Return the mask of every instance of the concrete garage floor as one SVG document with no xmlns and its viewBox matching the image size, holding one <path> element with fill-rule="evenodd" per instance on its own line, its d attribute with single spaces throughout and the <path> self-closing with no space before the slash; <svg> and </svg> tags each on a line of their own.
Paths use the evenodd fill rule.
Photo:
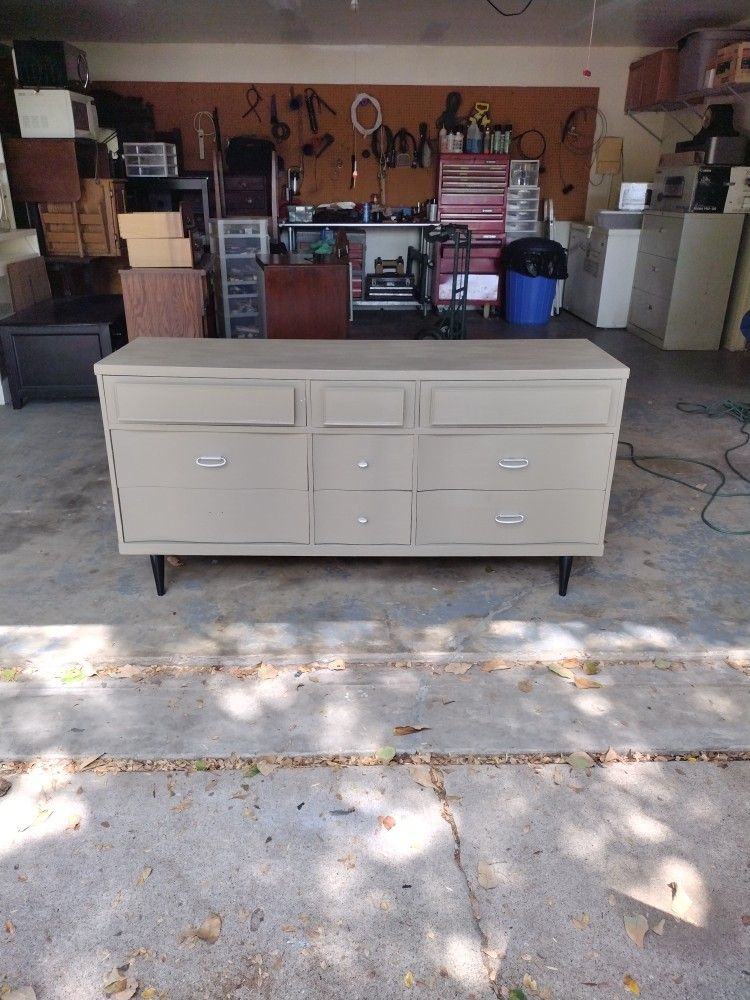
<svg viewBox="0 0 750 1000">
<path fill-rule="evenodd" d="M 0 407 L 0 577 L 3 581 L 0 663 L 7 666 L 55 664 L 86 659 L 116 663 L 242 664 L 269 657 L 295 663 L 333 655 L 370 662 L 401 657 L 427 659 L 505 656 L 528 661 L 572 655 L 633 659 L 663 653 L 684 657 L 744 656 L 750 649 L 750 538 L 716 534 L 700 523 L 700 497 L 678 486 L 654 478 L 624 462 L 617 462 L 603 559 L 576 558 L 568 597 L 557 596 L 555 559 L 312 559 L 186 558 L 182 568 L 168 567 L 168 595 L 157 600 L 147 558 L 118 555 L 99 409 L 94 402 L 36 403 L 18 412 Z M 719 464 L 724 449 L 740 440 L 737 422 L 685 415 L 674 408 L 677 401 L 711 402 L 747 398 L 750 358 L 737 353 L 663 353 L 623 331 L 599 332 L 565 315 L 550 325 L 549 335 L 588 336 L 631 367 L 622 434 L 639 452 L 680 454 Z M 728 528 L 749 527 L 750 500 L 742 498 L 715 504 L 713 517 Z M 697 484 L 712 481 L 707 471 L 672 467 Z M 385 327 L 372 319 L 354 332 L 377 336 Z M 750 472 L 750 449 L 735 459 Z M 492 330 L 480 320 L 472 322 L 472 333 Z"/>
</svg>

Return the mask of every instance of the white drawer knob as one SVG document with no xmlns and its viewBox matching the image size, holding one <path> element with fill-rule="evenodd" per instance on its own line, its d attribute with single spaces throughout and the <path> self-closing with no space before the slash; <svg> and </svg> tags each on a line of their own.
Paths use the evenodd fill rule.
<svg viewBox="0 0 750 1000">
<path fill-rule="evenodd" d="M 369 467 L 369 462 L 366 460 L 362 459 L 357 463 L 359 468 L 361 469 L 365 469 Z"/>
<path fill-rule="evenodd" d="M 201 456 L 196 459 L 196 465 L 206 468 L 219 468 L 225 466 L 227 463 L 227 459 L 222 456 Z"/>
<path fill-rule="evenodd" d="M 500 514 L 496 515 L 495 520 L 497 523 L 504 524 L 519 524 L 525 520 L 525 516 L 519 513 L 517 514 Z"/>
<path fill-rule="evenodd" d="M 499 467 L 506 469 L 522 469 L 528 467 L 529 463 L 529 460 L 524 458 L 501 458 L 498 462 Z"/>
<path fill-rule="evenodd" d="M 364 516 L 359 516 L 357 520 L 359 524 L 363 524 L 363 525 L 368 523 L 368 518 Z"/>
</svg>

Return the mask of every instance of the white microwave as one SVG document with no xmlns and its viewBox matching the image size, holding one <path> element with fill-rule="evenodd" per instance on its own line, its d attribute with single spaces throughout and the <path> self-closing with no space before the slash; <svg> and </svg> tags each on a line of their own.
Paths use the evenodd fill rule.
<svg viewBox="0 0 750 1000">
<path fill-rule="evenodd" d="M 98 122 L 94 99 L 88 95 L 61 89 L 39 89 L 22 88 L 14 90 L 20 126 L 21 136 L 25 138 L 96 138 Z"/>
</svg>

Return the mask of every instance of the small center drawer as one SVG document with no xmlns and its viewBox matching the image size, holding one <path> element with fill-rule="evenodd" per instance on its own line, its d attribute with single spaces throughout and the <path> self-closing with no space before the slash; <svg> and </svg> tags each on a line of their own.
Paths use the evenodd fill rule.
<svg viewBox="0 0 750 1000">
<path fill-rule="evenodd" d="M 205 424 L 289 426 L 305 425 L 304 397 L 304 383 L 262 382 L 247 380 L 177 379 L 157 378 L 120 378 L 116 376 L 104 378 L 107 413 L 110 424 Z"/>
<path fill-rule="evenodd" d="M 414 422 L 414 383 L 358 382 L 317 382 L 312 384 L 312 405 L 313 421 L 316 425 L 326 427 L 412 427 Z"/>
<path fill-rule="evenodd" d="M 539 426 L 550 425 L 557 426 L 608 425 L 614 417 L 615 393 L 612 384 L 605 382 L 571 380 L 555 382 L 422 383 L 421 393 L 421 423 L 433 426 Z"/>
<path fill-rule="evenodd" d="M 326 490 L 410 490 L 412 486 L 413 440 L 411 436 L 390 434 L 366 435 L 319 434 L 313 437 L 313 472 L 315 488 Z"/>
<path fill-rule="evenodd" d="M 418 490 L 460 489 L 495 490 L 604 489 L 607 481 L 612 443 L 612 434 L 536 434 L 449 435 L 421 435 L 419 441 Z"/>
<path fill-rule="evenodd" d="M 678 254 L 684 219 L 648 214 L 644 215 L 641 234 L 639 242 L 639 251 L 663 257 L 676 259 Z"/>
<path fill-rule="evenodd" d="M 324 491 L 314 492 L 314 504 L 315 542 L 319 544 L 386 544 L 409 545 L 411 538 L 411 492 L 381 491 Z"/>
<path fill-rule="evenodd" d="M 202 489 L 245 489 L 256 488 L 306 490 L 308 481 L 306 437 L 301 434 L 206 431 L 112 430 L 111 438 L 117 481 L 119 487 L 157 486 Z"/>
</svg>

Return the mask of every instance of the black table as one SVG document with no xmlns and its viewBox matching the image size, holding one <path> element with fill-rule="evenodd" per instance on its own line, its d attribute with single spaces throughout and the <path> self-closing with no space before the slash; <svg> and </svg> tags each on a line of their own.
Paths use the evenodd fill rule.
<svg viewBox="0 0 750 1000">
<path fill-rule="evenodd" d="M 2 346 L 3 365 L 8 377 L 13 408 L 18 410 L 28 399 L 97 398 L 97 388 L 93 368 L 94 363 L 126 343 L 125 318 L 122 295 L 92 295 L 72 298 L 53 298 L 42 301 L 0 320 L 0 342 Z"/>
</svg>

